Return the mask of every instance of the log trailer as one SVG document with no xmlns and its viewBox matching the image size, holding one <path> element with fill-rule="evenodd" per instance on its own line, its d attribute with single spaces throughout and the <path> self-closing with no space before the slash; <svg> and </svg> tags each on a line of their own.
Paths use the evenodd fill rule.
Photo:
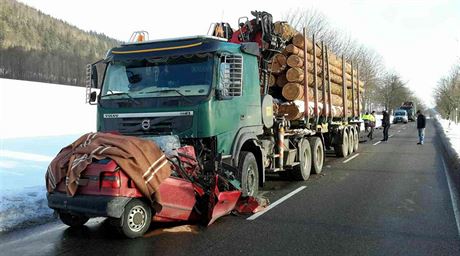
<svg viewBox="0 0 460 256">
<path fill-rule="evenodd" d="M 326 150 L 335 150 L 336 156 L 345 157 L 358 148 L 360 101 L 354 100 L 360 97 L 359 89 L 352 88 L 352 112 L 348 115 L 348 101 L 343 99 L 342 115 L 333 118 L 331 102 L 326 100 L 331 98 L 328 50 L 323 46 L 322 77 L 321 81 L 317 81 L 317 76 L 310 78 L 305 64 L 304 73 L 304 113 L 301 119 L 289 122 L 284 115 L 274 115 L 274 100 L 268 87 L 270 71 L 270 61 L 274 54 L 281 52 L 287 43 L 274 32 L 271 15 L 265 12 L 253 12 L 254 19 L 239 19 L 239 30 L 233 31 L 227 23 L 215 23 L 207 36 L 200 36 L 148 41 L 146 32 L 138 32 L 132 36 L 133 41 L 109 50 L 104 60 L 87 66 L 87 102 L 97 105 L 97 132 L 117 132 L 124 135 L 139 136 L 147 139 L 167 141 L 169 137 L 177 138 L 181 145 L 192 145 L 198 158 L 205 170 L 215 168 L 216 159 L 222 159 L 223 164 L 240 180 L 243 195 L 255 195 L 264 183 L 268 173 L 276 173 L 297 180 L 307 180 L 311 173 L 321 173 Z M 310 79 L 314 79 L 314 101 L 310 102 L 307 87 Z M 318 83 L 323 89 L 322 106 L 326 106 L 320 112 L 318 98 Z M 342 97 L 347 100 L 347 88 L 344 70 Z M 304 49 L 304 59 L 308 61 L 306 43 Z M 303 34 L 307 43 L 307 36 L 305 28 Z M 102 64 L 103 74 L 97 70 Z M 342 57 L 342 66 L 345 70 L 345 61 Z M 357 79 L 357 74 L 353 74 L 351 79 Z M 172 147 L 167 142 L 165 147 Z"/>
</svg>

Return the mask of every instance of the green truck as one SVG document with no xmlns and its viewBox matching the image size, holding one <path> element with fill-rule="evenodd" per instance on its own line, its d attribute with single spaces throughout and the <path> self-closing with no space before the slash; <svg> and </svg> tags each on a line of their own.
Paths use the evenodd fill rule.
<svg viewBox="0 0 460 256">
<path fill-rule="evenodd" d="M 255 195 L 264 183 L 268 173 L 276 173 L 297 180 L 307 180 L 311 173 L 321 173 L 326 150 L 335 150 L 336 155 L 344 157 L 357 149 L 360 123 L 357 117 L 343 115 L 339 119 L 328 116 L 315 116 L 316 111 L 306 111 L 303 121 L 289 122 L 282 116 L 275 116 L 273 110 L 273 98 L 267 91 L 261 92 L 260 84 L 264 84 L 264 78 L 267 71 L 264 67 L 264 51 L 257 42 L 232 43 L 226 38 L 211 36 L 195 36 L 173 39 L 131 42 L 109 50 L 104 60 L 87 66 L 87 102 L 97 105 L 97 131 L 106 132 L 116 132 L 124 135 L 139 136 L 147 139 L 173 141 L 167 145 L 192 145 L 205 170 L 214 169 L 217 159 L 241 182 L 241 188 L 244 195 Z"/>
</svg>

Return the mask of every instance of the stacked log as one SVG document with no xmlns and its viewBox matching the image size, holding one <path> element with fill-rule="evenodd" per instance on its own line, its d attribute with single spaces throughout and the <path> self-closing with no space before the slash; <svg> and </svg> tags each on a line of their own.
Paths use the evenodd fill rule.
<svg viewBox="0 0 460 256">
<path fill-rule="evenodd" d="M 319 113 L 322 113 L 323 77 L 323 52 L 321 46 L 315 45 L 315 53 L 313 53 L 313 43 L 309 40 L 306 41 L 307 47 L 307 53 L 305 57 L 304 50 L 305 41 L 303 34 L 298 33 L 286 23 L 275 23 L 275 32 L 288 42 L 282 53 L 275 54 L 271 61 L 271 75 L 269 78 L 269 86 L 275 86 L 281 89 L 281 95 L 271 95 L 281 97 L 282 103 L 277 104 L 277 114 L 286 116 L 287 120 L 293 120 L 302 118 L 304 109 L 298 102 L 303 101 L 304 95 L 304 70 L 305 62 L 307 62 L 308 84 L 308 97 L 310 102 L 314 101 L 314 78 L 315 74 L 314 61 L 316 61 L 316 69 L 317 99 L 321 109 Z M 328 67 L 324 67 L 324 79 L 326 88 L 331 90 L 332 115 L 341 117 L 342 113 L 343 100 L 342 95 L 344 81 L 347 89 L 346 100 L 347 107 L 351 112 L 352 86 L 355 90 L 355 100 L 357 96 L 358 85 L 362 94 L 364 82 L 357 80 L 357 71 L 352 68 L 351 64 L 345 62 L 345 67 L 342 67 L 342 59 L 329 52 L 327 53 L 328 59 L 325 64 L 329 63 Z M 326 93 L 326 106 L 328 103 L 328 96 Z M 357 107 L 357 100 L 355 104 L 355 110 Z M 325 105 L 326 112 L 329 111 Z"/>
</svg>

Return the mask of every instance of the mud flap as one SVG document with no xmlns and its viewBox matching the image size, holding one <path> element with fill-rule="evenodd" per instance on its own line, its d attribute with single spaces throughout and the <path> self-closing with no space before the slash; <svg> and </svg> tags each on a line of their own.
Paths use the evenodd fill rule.
<svg viewBox="0 0 460 256">
<path fill-rule="evenodd" d="M 214 180 L 213 191 L 209 199 L 209 207 L 208 211 L 209 215 L 208 218 L 209 219 L 208 226 L 215 222 L 219 218 L 225 215 L 230 214 L 235 207 L 241 195 L 241 191 L 237 190 L 233 191 L 225 191 L 221 192 L 218 187 L 219 177 L 220 176 L 216 175 Z"/>
</svg>

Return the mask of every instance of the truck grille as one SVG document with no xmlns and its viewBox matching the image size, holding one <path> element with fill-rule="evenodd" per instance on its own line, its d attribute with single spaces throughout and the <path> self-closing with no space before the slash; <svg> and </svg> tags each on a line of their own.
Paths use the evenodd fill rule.
<svg viewBox="0 0 460 256">
<path fill-rule="evenodd" d="M 177 134 L 187 130 L 191 128 L 193 123 L 193 116 L 178 116 L 174 117 L 138 117 L 120 118 L 104 119 L 104 131 L 117 131 L 123 134 L 128 135 L 166 135 Z"/>
</svg>

